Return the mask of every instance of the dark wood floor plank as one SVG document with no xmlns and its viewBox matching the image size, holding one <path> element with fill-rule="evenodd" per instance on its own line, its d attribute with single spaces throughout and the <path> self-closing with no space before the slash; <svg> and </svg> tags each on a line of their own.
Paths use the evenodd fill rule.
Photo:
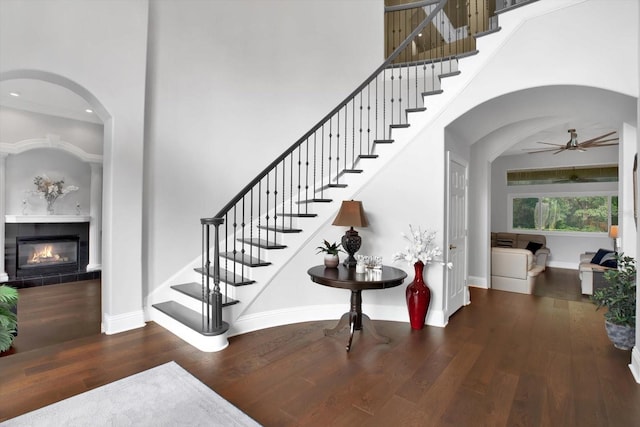
<svg viewBox="0 0 640 427">
<path fill-rule="evenodd" d="M 100 293 L 99 282 L 83 282 L 65 287 L 60 285 L 24 290 L 20 308 L 20 335 L 13 352 L 0 358 L 0 421 L 15 416 L 173 360 L 232 403 L 266 426 L 450 426 L 473 425 L 502 426 L 618 426 L 637 425 L 640 418 L 640 387 L 629 373 L 630 352 L 614 349 L 604 331 L 602 312 L 582 296 L 576 298 L 577 272 L 549 269 L 538 279 L 549 292 L 538 296 L 470 288 L 472 302 L 453 316 L 446 328 L 427 327 L 413 332 L 406 322 L 373 321 L 380 334 L 391 337 L 391 343 L 382 345 L 365 332 L 356 334 L 351 352 L 345 352 L 347 331 L 325 338 L 322 329 L 333 326 L 337 320 L 296 324 L 262 330 L 230 338 L 230 347 L 218 353 L 202 353 L 152 322 L 143 328 L 109 336 L 99 334 Z M 63 307 L 75 312 L 71 315 L 59 313 Z"/>
</svg>

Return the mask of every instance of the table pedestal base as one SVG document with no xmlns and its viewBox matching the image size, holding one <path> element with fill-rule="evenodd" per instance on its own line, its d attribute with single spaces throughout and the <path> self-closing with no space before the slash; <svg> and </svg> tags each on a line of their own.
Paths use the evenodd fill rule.
<svg viewBox="0 0 640 427">
<path fill-rule="evenodd" d="M 362 330 L 364 328 L 378 341 L 385 343 L 389 343 L 390 339 L 378 334 L 370 318 L 362 312 L 362 303 L 361 290 L 351 290 L 351 304 L 350 311 L 342 315 L 337 325 L 331 329 L 325 329 L 324 332 L 325 336 L 330 336 L 334 335 L 344 328 L 348 322 L 350 330 L 350 335 L 346 349 L 347 353 L 351 348 L 354 332 L 357 330 Z"/>
</svg>

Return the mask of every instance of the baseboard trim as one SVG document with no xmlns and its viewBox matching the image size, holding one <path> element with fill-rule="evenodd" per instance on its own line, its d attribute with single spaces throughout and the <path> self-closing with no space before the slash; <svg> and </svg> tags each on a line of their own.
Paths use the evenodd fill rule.
<svg viewBox="0 0 640 427">
<path fill-rule="evenodd" d="M 339 319 L 345 311 L 345 304 L 333 304 L 327 305 L 297 307 L 253 314 L 244 315 L 232 322 L 229 332 L 229 337 L 267 328 L 303 322 Z M 363 304 L 363 312 L 373 320 L 395 321 L 409 324 L 406 306 L 388 306 Z M 430 308 L 425 322 L 427 326 L 445 327 L 448 321 L 442 310 L 434 310 Z"/>
<path fill-rule="evenodd" d="M 109 335 L 115 334 L 139 328 L 146 326 L 144 319 L 144 310 L 138 310 L 136 311 L 113 316 L 105 313 L 101 327 L 103 333 Z"/>
<path fill-rule="evenodd" d="M 632 374 L 636 382 L 640 384 L 640 350 L 637 345 L 633 347 L 631 355 L 631 362 L 629 365 Z"/>
<path fill-rule="evenodd" d="M 473 287 L 479 288 L 488 289 L 486 278 L 478 276 L 469 276 L 468 279 L 468 286 Z"/>
</svg>

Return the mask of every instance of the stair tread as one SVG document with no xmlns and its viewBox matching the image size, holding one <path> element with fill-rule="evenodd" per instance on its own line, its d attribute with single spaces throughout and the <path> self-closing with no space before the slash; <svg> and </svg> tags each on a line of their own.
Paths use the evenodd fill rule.
<svg viewBox="0 0 640 427">
<path fill-rule="evenodd" d="M 345 184 L 329 184 L 328 187 L 333 188 L 345 188 L 349 185 Z"/>
<path fill-rule="evenodd" d="M 426 111 L 428 109 L 425 107 L 418 107 L 414 108 L 409 108 L 405 110 L 407 113 L 422 112 Z"/>
<path fill-rule="evenodd" d="M 484 31 L 473 34 L 473 37 L 477 39 L 478 38 L 491 34 L 501 31 L 501 27 L 498 26 L 498 27 Z"/>
<path fill-rule="evenodd" d="M 437 90 L 435 90 L 424 92 L 422 92 L 422 96 L 428 96 L 437 95 L 443 93 L 443 90 L 441 89 Z"/>
<path fill-rule="evenodd" d="M 314 198 L 313 199 L 303 200 L 296 202 L 297 204 L 314 203 L 329 203 L 333 201 L 332 199 Z"/>
<path fill-rule="evenodd" d="M 273 231 L 283 233 L 299 233 L 303 231 L 302 229 L 291 228 L 280 226 L 260 225 L 258 228 L 264 229 L 269 231 Z"/>
<path fill-rule="evenodd" d="M 172 285 L 171 288 L 179 292 L 189 296 L 199 301 L 203 301 L 202 290 L 202 284 L 197 282 L 192 282 L 176 285 Z M 223 307 L 229 306 L 240 302 L 225 295 L 222 295 Z"/>
<path fill-rule="evenodd" d="M 242 286 L 249 285 L 255 283 L 255 281 L 246 277 L 243 278 L 242 276 L 234 273 L 225 269 L 220 269 L 220 281 L 233 286 Z M 201 268 L 196 268 L 195 271 L 201 274 L 204 274 L 204 270 Z M 212 273 L 209 273 L 210 277 L 214 277 Z"/>
<path fill-rule="evenodd" d="M 220 256 L 250 267 L 258 267 L 267 266 L 271 264 L 271 263 L 244 253 L 223 252 Z"/>
<path fill-rule="evenodd" d="M 440 79 L 450 77 L 456 76 L 461 74 L 461 71 L 450 71 L 452 72 L 443 73 L 438 76 Z"/>
<path fill-rule="evenodd" d="M 358 173 L 362 173 L 364 171 L 361 169 L 344 169 L 343 172 L 346 173 L 354 173 L 354 174 Z"/>
<path fill-rule="evenodd" d="M 279 213 L 278 216 L 292 217 L 305 218 L 312 218 L 317 217 L 317 214 L 313 213 L 297 213 L 293 212 L 295 213 Z"/>
<path fill-rule="evenodd" d="M 229 328 L 229 324 L 225 322 L 217 329 L 212 328 L 211 326 L 203 325 L 203 318 L 201 314 L 174 301 L 169 301 L 152 305 L 153 307 L 162 312 L 168 316 L 181 323 L 193 330 L 205 336 L 216 336 L 225 333 Z"/>
<path fill-rule="evenodd" d="M 246 238 L 242 239 L 236 239 L 241 242 L 264 249 L 268 249 L 272 250 L 277 249 L 285 249 L 287 246 L 263 239 L 255 238 Z"/>
<path fill-rule="evenodd" d="M 375 145 L 376 144 L 389 144 L 394 142 L 394 139 L 378 139 L 373 141 Z"/>
<path fill-rule="evenodd" d="M 374 154 L 362 154 L 358 156 L 358 157 L 362 159 L 375 159 L 379 157 L 378 155 Z"/>
<path fill-rule="evenodd" d="M 406 128 L 410 127 L 410 124 L 406 123 L 404 124 L 392 124 L 391 123 L 390 128 Z"/>
</svg>

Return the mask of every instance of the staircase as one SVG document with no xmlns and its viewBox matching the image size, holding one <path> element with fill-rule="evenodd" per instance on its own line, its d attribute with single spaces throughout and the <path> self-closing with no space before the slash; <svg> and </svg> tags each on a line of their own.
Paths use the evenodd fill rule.
<svg viewBox="0 0 640 427">
<path fill-rule="evenodd" d="M 464 11 L 470 16 L 464 29 L 454 27 L 443 12 L 452 0 L 430 0 L 409 5 L 386 8 L 389 33 L 410 33 L 408 37 L 389 49 L 393 51 L 385 62 L 364 82 L 315 126 L 266 168 L 219 212 L 214 217 L 202 219 L 202 254 L 201 265 L 193 269 L 194 281 L 170 286 L 153 306 L 150 318 L 203 351 L 218 351 L 228 346 L 227 335 L 234 332 L 233 322 L 241 315 L 243 304 L 250 303 L 314 234 L 302 230 L 317 230 L 333 217 L 340 203 L 366 182 L 365 171 L 369 174 L 384 167 L 386 148 L 410 141 L 412 120 L 427 111 L 431 98 L 443 96 L 442 81 L 460 75 L 459 64 L 466 58 L 477 54 L 475 39 L 498 31 L 496 16 L 483 10 Z M 413 16 L 425 16 L 418 25 L 407 27 Z M 425 43 L 421 33 L 431 32 L 429 43 Z"/>
</svg>

